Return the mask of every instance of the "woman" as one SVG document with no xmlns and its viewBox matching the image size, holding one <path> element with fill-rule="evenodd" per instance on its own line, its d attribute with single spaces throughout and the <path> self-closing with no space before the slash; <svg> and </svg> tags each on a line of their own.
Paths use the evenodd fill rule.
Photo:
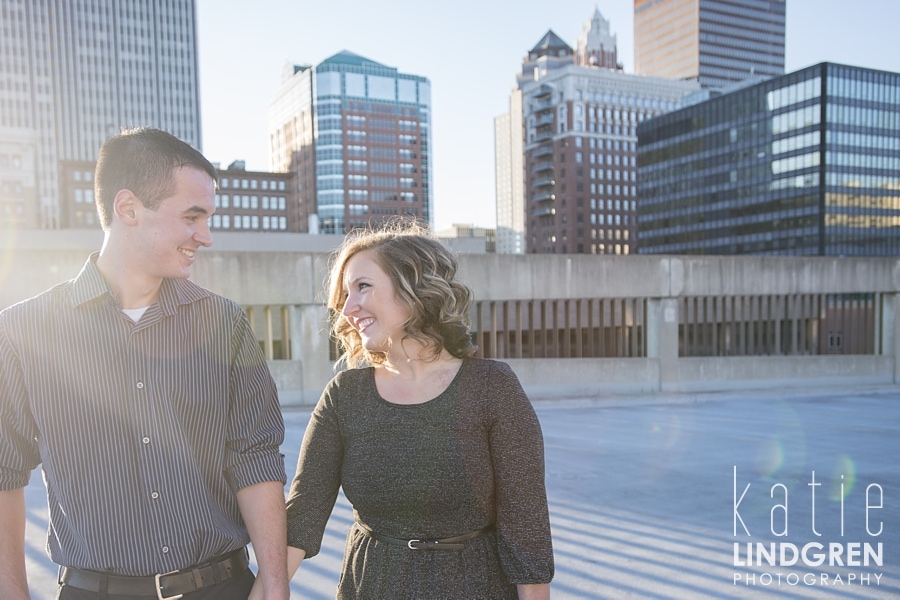
<svg viewBox="0 0 900 600">
<path fill-rule="evenodd" d="M 505 363 L 475 358 L 466 323 L 472 292 L 455 279 L 457 264 L 451 253 L 417 226 L 399 225 L 389 230 L 351 234 L 336 254 L 329 277 L 328 298 L 333 333 L 344 349 L 349 369 L 337 375 L 326 388 L 310 419 L 288 501 L 288 573 L 294 573 L 302 560 L 317 553 L 340 486 L 353 507 L 355 520 L 348 534 L 337 598 L 548 598 L 553 562 L 544 477 L 543 441 L 538 420 L 515 375 Z"/>
</svg>

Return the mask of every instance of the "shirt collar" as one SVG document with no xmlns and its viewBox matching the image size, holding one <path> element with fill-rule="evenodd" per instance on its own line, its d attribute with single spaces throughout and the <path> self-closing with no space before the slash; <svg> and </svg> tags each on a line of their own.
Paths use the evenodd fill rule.
<svg viewBox="0 0 900 600">
<path fill-rule="evenodd" d="M 96 262 L 99 252 L 95 252 L 90 255 L 80 272 L 73 282 L 72 300 L 75 307 L 107 295 L 113 302 L 117 302 L 111 289 L 97 267 Z M 167 278 L 162 281 L 157 301 L 163 314 L 174 314 L 176 308 L 180 305 L 189 304 L 211 295 L 209 291 L 186 279 L 171 279 Z"/>
</svg>

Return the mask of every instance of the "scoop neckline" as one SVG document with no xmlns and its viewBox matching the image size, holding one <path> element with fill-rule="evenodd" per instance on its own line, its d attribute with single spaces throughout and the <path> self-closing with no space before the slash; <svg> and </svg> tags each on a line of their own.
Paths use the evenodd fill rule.
<svg viewBox="0 0 900 600">
<path fill-rule="evenodd" d="M 462 363 L 451 381 L 446 388 L 433 398 L 420 403 L 407 404 L 392 402 L 384 398 L 378 390 L 375 380 L 375 367 L 370 367 L 370 377 L 373 390 L 376 397 L 381 403 L 394 407 L 403 408 L 411 408 L 435 404 L 450 392 L 456 385 L 462 373 L 470 359 L 468 358 L 463 358 Z"/>
</svg>

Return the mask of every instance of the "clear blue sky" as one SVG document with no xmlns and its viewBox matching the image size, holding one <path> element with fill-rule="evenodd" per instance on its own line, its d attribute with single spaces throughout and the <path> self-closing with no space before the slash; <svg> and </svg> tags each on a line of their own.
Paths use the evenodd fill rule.
<svg viewBox="0 0 900 600">
<path fill-rule="evenodd" d="M 408 73 L 426 76 L 432 83 L 434 199 L 435 223 L 439 229 L 459 222 L 495 226 L 493 118 L 506 111 L 509 94 L 524 55 L 550 28 L 573 47 L 585 21 L 599 8 L 617 37 L 619 56 L 627 72 L 633 72 L 633 2 L 629 0 L 586 1 L 582 0 L 459 0 L 445 3 L 417 0 L 197 0 L 201 100 L 204 154 L 225 165 L 236 159 L 246 159 L 248 169 L 268 170 L 267 108 L 279 86 L 284 62 L 315 64 L 345 49 Z M 900 0 L 787 0 L 786 72 L 791 72 L 824 60 L 900 72 L 899 32 Z"/>
</svg>

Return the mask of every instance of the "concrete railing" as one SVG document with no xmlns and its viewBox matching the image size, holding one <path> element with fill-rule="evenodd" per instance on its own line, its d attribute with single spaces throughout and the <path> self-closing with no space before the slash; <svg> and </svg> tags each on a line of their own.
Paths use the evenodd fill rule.
<svg viewBox="0 0 900 600">
<path fill-rule="evenodd" d="M 640 313 L 640 328 L 626 356 L 585 357 L 578 352 L 549 354 L 536 358 L 513 354 L 494 354 L 512 366 L 532 398 L 685 391 L 689 392 L 786 386 L 884 384 L 900 384 L 900 258 L 689 257 L 651 256 L 460 255 L 460 276 L 473 290 L 482 312 L 473 312 L 478 336 L 483 336 L 490 303 L 553 301 L 563 307 L 569 299 L 604 306 L 603 299 L 639 299 L 633 304 Z M 322 299 L 328 256 L 321 252 L 249 251 L 233 243 L 231 249 L 202 251 L 194 267 L 194 281 L 245 306 L 258 335 L 286 405 L 314 403 L 333 372 L 333 356 Z M 688 299 L 707 298 L 816 297 L 827 294 L 876 296 L 878 305 L 869 321 L 878 342 L 869 353 L 849 355 L 794 354 L 686 356 L 683 350 Z M 90 250 L 82 241 L 67 248 L 41 249 L 20 244 L 0 250 L 0 308 L 25 299 L 77 274 Z M 581 325 L 572 339 L 581 340 Z"/>
</svg>

